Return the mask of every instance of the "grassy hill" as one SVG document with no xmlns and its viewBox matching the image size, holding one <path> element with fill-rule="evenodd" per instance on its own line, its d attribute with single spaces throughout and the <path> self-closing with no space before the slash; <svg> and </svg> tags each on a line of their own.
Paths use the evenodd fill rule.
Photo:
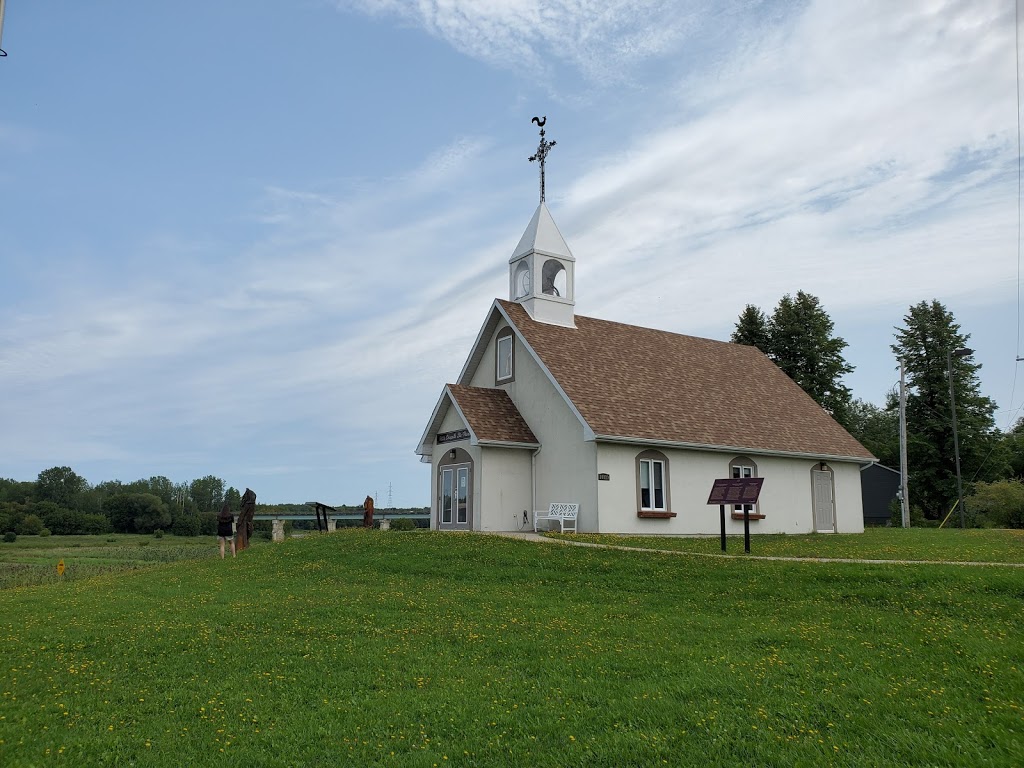
<svg viewBox="0 0 1024 768">
<path fill-rule="evenodd" d="M 191 560 L 64 583 L 0 591 L 0 765 L 395 765 L 408 766 L 891 765 L 1021 765 L 1024 742 L 1024 571 L 1005 568 L 790 563 L 588 549 L 473 535 L 350 530 L 255 548 L 234 559 Z"/>
</svg>

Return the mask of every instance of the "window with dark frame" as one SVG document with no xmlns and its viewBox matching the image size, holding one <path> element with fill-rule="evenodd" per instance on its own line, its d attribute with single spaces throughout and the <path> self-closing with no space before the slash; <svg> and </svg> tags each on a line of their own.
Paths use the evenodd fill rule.
<svg viewBox="0 0 1024 768">
<path fill-rule="evenodd" d="M 756 463 L 748 457 L 742 456 L 733 458 L 730 462 L 730 476 L 735 479 L 746 478 L 753 478 L 758 476 Z M 759 519 L 764 517 L 759 511 L 759 505 L 749 504 L 734 504 L 732 510 L 733 517 L 742 517 L 745 512 L 753 518 Z"/>
<path fill-rule="evenodd" d="M 513 336 L 510 328 L 498 335 L 495 348 L 496 358 L 496 384 L 513 380 L 514 376 L 514 369 Z"/>
<path fill-rule="evenodd" d="M 669 462 L 667 457 L 659 451 L 648 450 L 636 455 L 636 492 L 638 516 L 666 518 L 676 516 L 670 510 Z"/>
</svg>

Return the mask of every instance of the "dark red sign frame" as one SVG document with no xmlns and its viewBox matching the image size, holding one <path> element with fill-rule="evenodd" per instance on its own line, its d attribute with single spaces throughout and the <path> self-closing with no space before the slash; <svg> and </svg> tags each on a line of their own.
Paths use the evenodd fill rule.
<svg viewBox="0 0 1024 768">
<path fill-rule="evenodd" d="M 757 503 L 759 495 L 763 482 L 763 478 L 727 478 L 714 480 L 712 489 L 708 499 L 707 505 L 719 504 L 720 510 L 721 544 L 722 552 L 726 552 L 726 533 L 725 508 L 726 504 L 743 505 L 744 535 L 744 545 L 745 553 L 750 554 L 749 514 L 751 506 Z"/>
</svg>

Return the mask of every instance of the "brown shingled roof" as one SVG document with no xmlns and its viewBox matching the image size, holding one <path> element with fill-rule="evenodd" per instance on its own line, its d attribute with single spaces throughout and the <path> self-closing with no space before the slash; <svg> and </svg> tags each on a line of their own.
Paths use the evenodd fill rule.
<svg viewBox="0 0 1024 768">
<path fill-rule="evenodd" d="M 506 392 L 501 389 L 483 388 L 449 384 L 448 389 L 478 440 L 482 442 L 500 442 L 537 444 L 538 441 Z"/>
<path fill-rule="evenodd" d="M 575 316 L 576 329 L 535 322 L 520 304 L 499 300 L 500 305 L 597 436 L 740 448 L 752 450 L 856 458 L 872 461 L 874 457 L 794 382 L 756 348 L 579 316 Z"/>
</svg>

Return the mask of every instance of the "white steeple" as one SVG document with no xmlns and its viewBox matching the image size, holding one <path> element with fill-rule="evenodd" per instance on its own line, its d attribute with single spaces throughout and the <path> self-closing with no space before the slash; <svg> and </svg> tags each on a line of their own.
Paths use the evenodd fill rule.
<svg viewBox="0 0 1024 768">
<path fill-rule="evenodd" d="M 532 318 L 540 322 L 575 328 L 574 317 L 574 271 L 575 259 L 555 223 L 545 203 L 541 201 L 509 261 L 510 300 L 522 304 Z"/>
</svg>

